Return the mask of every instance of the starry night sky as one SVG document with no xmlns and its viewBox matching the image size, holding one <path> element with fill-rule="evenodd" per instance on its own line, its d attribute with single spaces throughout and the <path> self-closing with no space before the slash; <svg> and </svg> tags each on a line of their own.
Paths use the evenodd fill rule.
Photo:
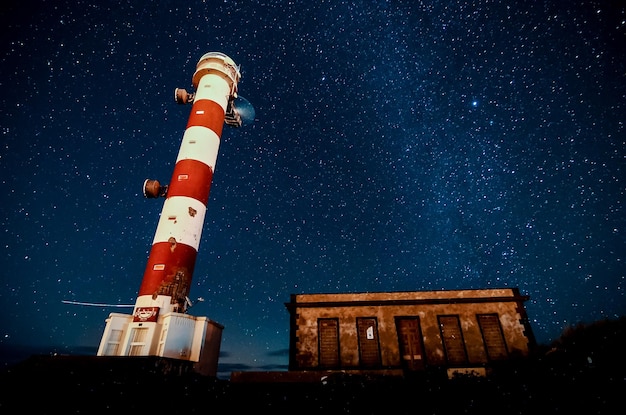
<svg viewBox="0 0 626 415">
<path fill-rule="evenodd" d="M 516 287 L 531 299 L 525 303 L 537 341 L 547 345 L 568 326 L 626 315 L 625 173 L 626 165 L 626 7 L 615 1 L 530 2 L 508 1 L 163 1 L 158 2 L 10 1 L 0 11 L 2 42 L 0 125 L 1 240 L 0 348 L 6 361 L 12 350 L 95 354 L 109 313 L 132 310 L 63 304 L 63 300 L 134 305 L 164 199 L 145 200 L 141 188 L 146 177 L 169 183 L 191 107 L 176 105 L 172 93 L 177 86 L 190 90 L 197 60 L 208 51 L 224 52 L 242 67 L 238 93 L 255 107 L 255 121 L 238 129 L 224 127 L 190 298 L 196 301 L 189 314 L 207 317 L 224 325 L 220 365 L 237 370 L 287 368 L 289 316 L 284 304 L 298 293 L 396 291 Z"/>
</svg>

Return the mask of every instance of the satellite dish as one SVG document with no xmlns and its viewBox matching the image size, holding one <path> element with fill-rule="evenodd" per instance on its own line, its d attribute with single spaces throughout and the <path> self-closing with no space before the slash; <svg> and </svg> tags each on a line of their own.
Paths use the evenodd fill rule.
<svg viewBox="0 0 626 415">
<path fill-rule="evenodd" d="M 234 107 L 237 112 L 241 118 L 242 125 L 249 125 L 253 123 L 255 118 L 255 110 L 252 104 L 248 100 L 241 96 L 238 96 L 233 102 Z"/>
</svg>

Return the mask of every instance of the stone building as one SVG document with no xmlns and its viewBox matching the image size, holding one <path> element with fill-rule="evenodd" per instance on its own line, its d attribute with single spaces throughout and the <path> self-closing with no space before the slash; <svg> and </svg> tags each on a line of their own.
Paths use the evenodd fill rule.
<svg viewBox="0 0 626 415">
<path fill-rule="evenodd" d="M 399 292 L 314 294 L 292 294 L 290 302 L 285 304 L 290 314 L 290 344 L 289 371 L 338 371 L 354 373 L 404 374 L 432 369 L 445 370 L 450 377 L 457 373 L 486 374 L 492 366 L 500 362 L 527 356 L 536 344 L 523 303 L 528 300 L 528 296 L 522 296 L 517 288 L 463 290 Z"/>
</svg>

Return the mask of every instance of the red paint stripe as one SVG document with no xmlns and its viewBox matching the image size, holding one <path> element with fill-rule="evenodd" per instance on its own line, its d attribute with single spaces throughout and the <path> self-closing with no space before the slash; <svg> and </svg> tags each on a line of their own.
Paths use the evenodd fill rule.
<svg viewBox="0 0 626 415">
<path fill-rule="evenodd" d="M 172 241 L 173 242 L 159 242 L 154 244 L 151 249 L 138 295 L 168 295 L 172 296 L 176 299 L 182 299 L 189 294 L 193 271 L 197 255 L 197 251 L 193 247 Z M 163 267 L 159 265 L 166 265 Z"/>
<path fill-rule="evenodd" d="M 202 99 L 194 102 L 188 121 L 187 128 L 194 126 L 202 126 L 210 129 L 217 134 L 218 137 L 221 137 L 225 115 L 223 108 L 216 102 L 208 99 L 207 99 Z"/>
<path fill-rule="evenodd" d="M 175 196 L 184 196 L 193 198 L 201 202 L 206 206 L 208 202 L 213 173 L 210 167 L 199 161 L 191 159 L 177 161 L 168 189 L 167 194 L 168 198 Z"/>
</svg>

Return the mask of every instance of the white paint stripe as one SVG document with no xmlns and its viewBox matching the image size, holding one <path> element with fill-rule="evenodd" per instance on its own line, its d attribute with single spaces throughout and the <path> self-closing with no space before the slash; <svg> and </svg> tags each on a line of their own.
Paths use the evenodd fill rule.
<svg viewBox="0 0 626 415">
<path fill-rule="evenodd" d="M 206 74 L 200 79 L 194 99 L 196 101 L 203 99 L 209 99 L 216 102 L 222 107 L 224 112 L 226 112 L 230 90 L 228 82 L 221 76 L 217 74 Z"/>
<path fill-rule="evenodd" d="M 160 242 L 168 242 L 171 237 L 175 239 L 177 243 L 182 243 L 192 247 L 197 251 L 199 247 L 206 211 L 206 206 L 201 202 L 193 198 L 182 196 L 173 196 L 165 200 L 153 242 L 153 245 Z"/>
<path fill-rule="evenodd" d="M 176 162 L 183 160 L 190 159 L 197 160 L 207 165 L 215 172 L 215 168 L 220 144 L 220 139 L 217 134 L 210 129 L 202 126 L 191 126 L 185 130 L 183 138 Z"/>
</svg>

